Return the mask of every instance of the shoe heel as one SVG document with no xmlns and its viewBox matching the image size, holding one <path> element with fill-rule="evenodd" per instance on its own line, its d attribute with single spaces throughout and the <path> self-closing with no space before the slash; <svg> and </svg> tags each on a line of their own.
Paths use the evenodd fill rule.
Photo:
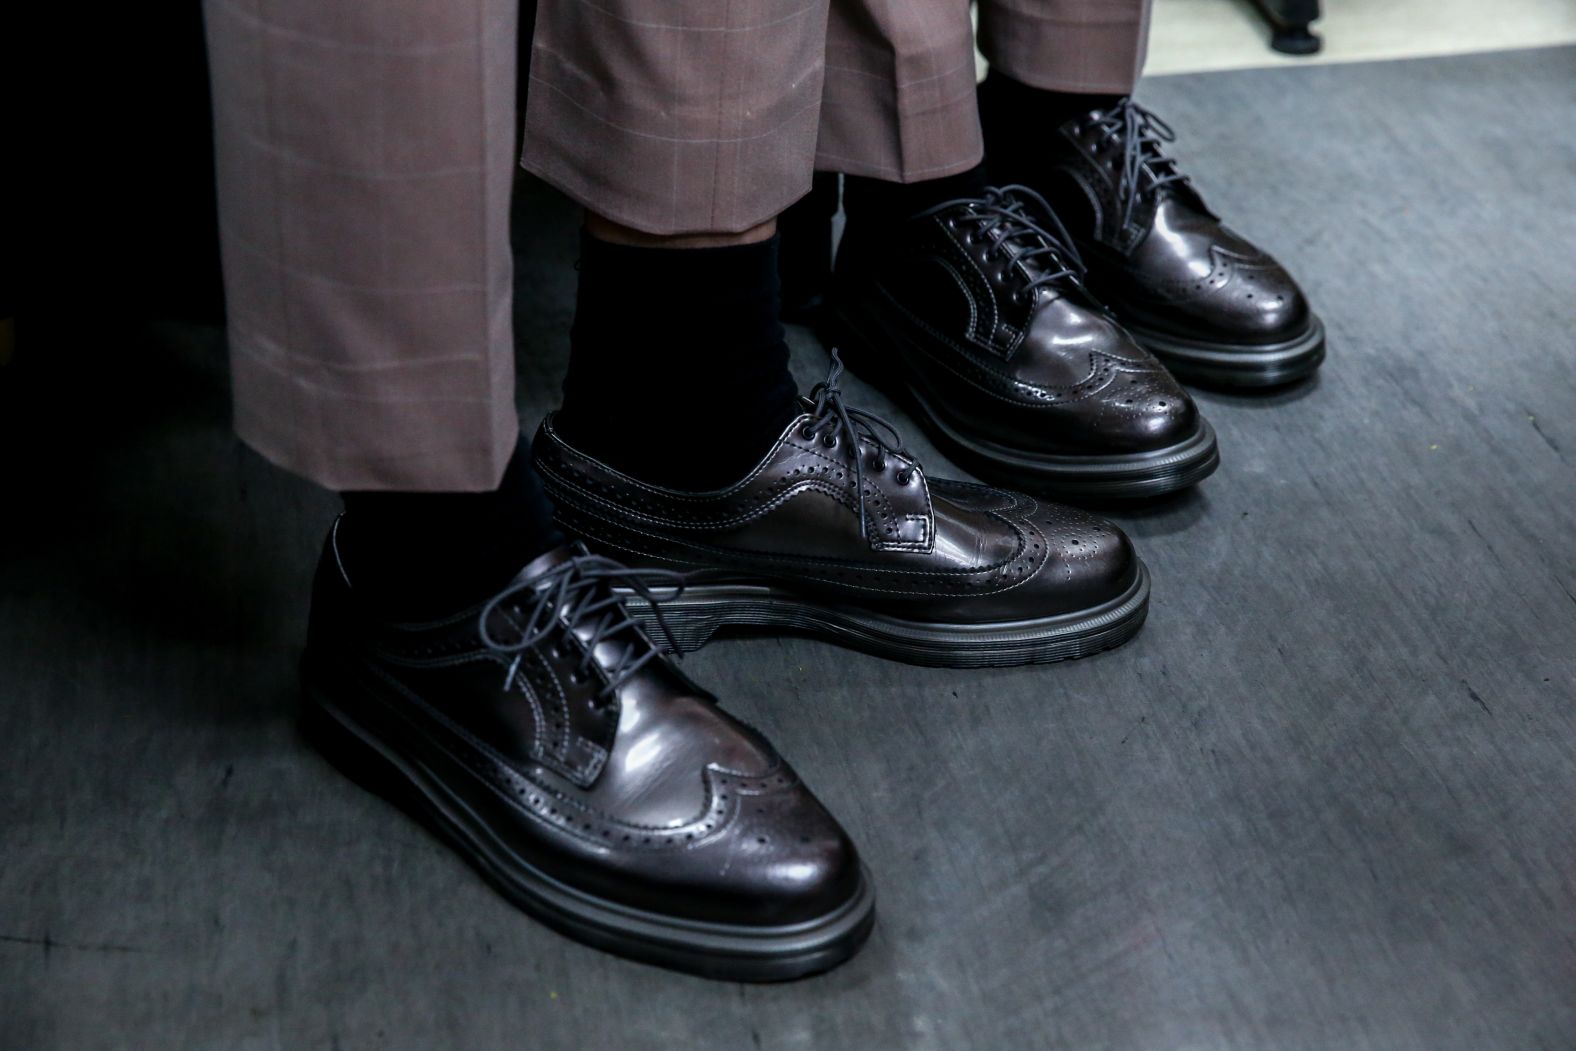
<svg viewBox="0 0 1576 1051">
<path fill-rule="evenodd" d="M 681 614 L 680 624 L 670 624 L 682 652 L 691 652 L 701 649 L 723 626 L 723 617 L 716 614 L 690 614 L 687 618 Z"/>
<path fill-rule="evenodd" d="M 681 654 L 699 650 L 726 624 L 726 618 L 721 611 L 702 609 L 682 609 L 673 601 L 663 603 L 662 620 L 660 624 L 650 604 L 637 598 L 626 597 L 625 602 L 629 614 L 645 631 L 658 648 L 666 648 L 669 644 L 669 635 Z"/>
<path fill-rule="evenodd" d="M 304 740 L 329 761 L 337 770 L 363 788 L 388 800 L 408 811 L 414 802 L 414 794 L 408 781 L 385 756 L 331 710 L 311 683 L 303 685 L 303 705 L 298 718 L 298 728 Z"/>
</svg>

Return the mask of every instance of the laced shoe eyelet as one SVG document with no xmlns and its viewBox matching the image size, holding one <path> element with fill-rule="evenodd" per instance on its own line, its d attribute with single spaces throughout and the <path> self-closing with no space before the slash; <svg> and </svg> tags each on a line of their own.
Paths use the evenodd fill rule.
<svg viewBox="0 0 1576 1051">
<path fill-rule="evenodd" d="M 906 487 L 912 483 L 914 476 L 913 470 L 905 468 L 904 470 L 899 471 L 896 477 L 898 484 Z"/>
<path fill-rule="evenodd" d="M 886 467 L 886 462 L 884 458 L 879 456 L 872 456 L 869 461 L 869 466 L 872 470 L 883 473 Z"/>
<path fill-rule="evenodd" d="M 800 437 L 805 440 L 812 440 L 814 437 L 814 430 L 809 426 L 807 425 L 802 427 L 799 433 Z"/>
<path fill-rule="evenodd" d="M 836 435 L 832 434 L 826 434 L 821 437 L 821 444 L 825 447 L 829 449 L 837 447 L 838 443 L 838 439 Z"/>
</svg>

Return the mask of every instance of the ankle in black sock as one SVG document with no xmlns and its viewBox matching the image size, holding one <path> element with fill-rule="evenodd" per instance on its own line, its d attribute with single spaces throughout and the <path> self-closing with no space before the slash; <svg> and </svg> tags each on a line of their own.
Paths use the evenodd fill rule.
<svg viewBox="0 0 1576 1051">
<path fill-rule="evenodd" d="M 844 176 L 843 204 L 847 221 L 868 228 L 872 226 L 888 226 L 901 222 L 926 209 L 950 200 L 980 197 L 989 184 L 985 162 L 970 169 L 950 176 L 904 184 L 866 177 Z"/>
<path fill-rule="evenodd" d="M 979 87 L 979 101 L 988 157 L 1013 144 L 999 141 L 1007 135 L 1047 135 L 1068 121 L 1094 111 L 1108 109 L 1128 96 L 1120 94 L 1063 92 L 1034 88 L 993 68 Z"/>
<path fill-rule="evenodd" d="M 343 492 L 346 513 L 339 526 L 339 552 L 355 591 L 387 619 L 405 621 L 434 620 L 486 600 L 505 586 L 527 563 L 566 542 L 554 523 L 552 507 L 531 461 L 530 444 L 522 435 L 497 488 L 488 492 Z"/>
<path fill-rule="evenodd" d="M 563 405 L 554 421 L 564 439 L 583 452 L 649 484 L 690 491 L 718 490 L 739 480 L 762 459 L 800 409 L 780 319 L 776 237 L 759 243 L 711 248 L 636 247 L 600 241 L 587 233 L 582 236 L 579 287 Z"/>
</svg>

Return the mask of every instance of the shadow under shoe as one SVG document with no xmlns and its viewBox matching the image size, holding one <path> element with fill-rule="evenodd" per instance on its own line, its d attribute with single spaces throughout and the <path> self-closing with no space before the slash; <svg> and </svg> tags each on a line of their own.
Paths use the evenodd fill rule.
<svg viewBox="0 0 1576 1051">
<path fill-rule="evenodd" d="M 855 371 L 909 409 L 940 445 L 981 476 L 1063 498 L 1092 499 L 1157 496 L 1191 487 L 1212 472 L 1219 462 L 1215 436 L 1191 399 L 1159 362 L 1139 345 L 1082 285 L 1082 261 L 1042 200 L 1024 187 L 991 188 L 980 198 L 945 202 L 885 231 L 850 225 L 838 257 L 824 339 L 841 351 Z"/>
<path fill-rule="evenodd" d="M 680 647 L 695 648 L 723 628 L 804 631 L 882 656 L 925 665 L 996 666 L 1085 656 L 1121 644 L 1137 632 L 1148 609 L 1149 576 L 1121 530 L 1091 515 L 989 486 L 928 478 L 884 420 L 844 404 L 835 382 L 841 366 L 835 363 L 830 379 L 818 387 L 763 459 L 743 480 L 726 489 L 696 494 L 648 485 L 580 452 L 563 439 L 549 415 L 533 443 L 537 466 L 565 529 L 629 565 L 682 570 L 688 579 L 683 595 L 661 604 L 662 616 Z M 651 604 L 632 595 L 631 613 L 653 624 Z"/>
<path fill-rule="evenodd" d="M 730 716 L 661 656 L 612 590 L 619 585 L 654 601 L 657 589 L 682 584 L 673 575 L 630 570 L 575 545 L 542 555 L 487 605 L 429 624 L 390 624 L 365 607 L 343 570 L 332 533 L 315 580 L 309 642 L 303 665 L 303 727 L 311 741 L 347 774 L 403 807 L 434 830 L 514 903 L 565 934 L 620 955 L 709 977 L 748 981 L 789 979 L 829 969 L 852 956 L 872 929 L 875 905 L 867 874 L 846 834 L 764 737 Z"/>
</svg>

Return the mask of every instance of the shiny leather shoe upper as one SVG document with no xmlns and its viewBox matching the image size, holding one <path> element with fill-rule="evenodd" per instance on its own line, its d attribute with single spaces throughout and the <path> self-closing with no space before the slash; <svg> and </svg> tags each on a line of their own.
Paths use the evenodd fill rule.
<svg viewBox="0 0 1576 1051">
<path fill-rule="evenodd" d="M 1123 532 L 1095 516 L 981 485 L 928 478 L 881 419 L 843 404 L 832 379 L 816 388 L 804 414 L 792 422 L 754 470 L 732 488 L 692 494 L 647 485 L 579 452 L 565 442 L 548 416 L 533 443 L 537 465 L 565 527 L 630 565 L 672 567 L 690 571 L 691 583 L 774 583 L 830 604 L 880 611 L 908 620 L 976 624 L 1044 618 L 1105 603 L 1133 587 L 1139 563 Z"/>
<path fill-rule="evenodd" d="M 1274 344 L 1297 338 L 1309 329 L 1312 317 L 1306 299 L 1293 278 L 1276 260 L 1220 221 L 1162 147 L 1176 137 L 1170 127 L 1129 99 L 1107 110 L 1091 112 L 1056 129 L 1048 168 L 1039 163 L 1015 164 L 1008 149 L 1001 162 L 1055 201 L 1058 214 L 1072 232 L 1087 263 L 1089 286 L 1123 321 L 1136 329 L 1231 344 Z"/>
<path fill-rule="evenodd" d="M 1033 454 L 1096 456 L 1141 453 L 1174 446 L 1199 432 L 1198 409 L 1169 373 L 1120 326 L 1083 288 L 1081 262 L 1042 200 L 1021 186 L 989 190 L 982 198 L 950 202 L 910 218 L 896 234 L 876 233 L 850 223 L 839 253 L 832 297 L 838 316 L 860 336 L 841 335 L 857 371 L 870 377 L 856 344 L 901 348 L 873 369 L 901 375 L 929 410 L 967 436 Z"/>
<path fill-rule="evenodd" d="M 844 832 L 763 736 L 738 722 L 660 656 L 608 588 L 611 582 L 646 590 L 652 579 L 574 547 L 559 548 L 531 563 L 505 592 L 483 607 L 428 625 L 389 624 L 361 609 L 330 539 L 315 585 L 307 663 L 309 686 L 394 755 L 443 785 L 509 852 L 561 884 L 614 905 L 687 920 L 746 926 L 795 924 L 822 917 L 848 903 L 862 883 L 856 851 Z"/>
</svg>

